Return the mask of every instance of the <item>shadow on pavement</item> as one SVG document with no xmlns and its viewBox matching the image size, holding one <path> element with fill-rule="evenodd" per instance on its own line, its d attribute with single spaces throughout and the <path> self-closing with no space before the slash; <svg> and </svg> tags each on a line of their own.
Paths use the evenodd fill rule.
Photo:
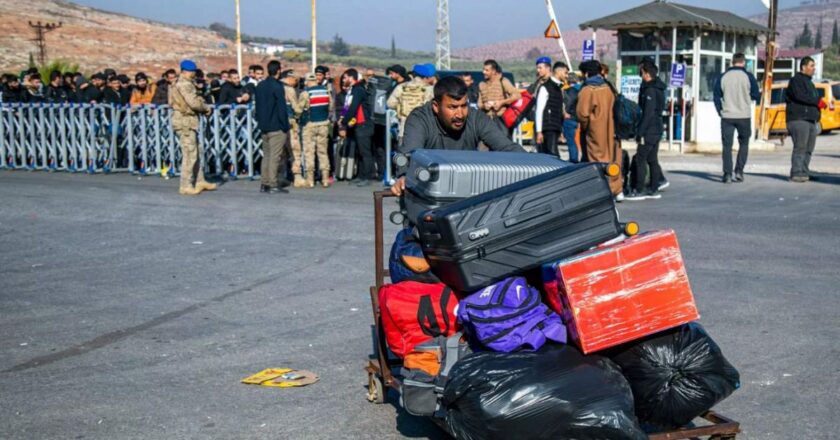
<svg viewBox="0 0 840 440">
<path fill-rule="evenodd" d="M 697 171 L 688 171 L 670 170 L 667 174 L 676 174 L 683 175 L 687 176 L 719 183 L 721 182 L 721 174 L 712 173 Z"/>
</svg>

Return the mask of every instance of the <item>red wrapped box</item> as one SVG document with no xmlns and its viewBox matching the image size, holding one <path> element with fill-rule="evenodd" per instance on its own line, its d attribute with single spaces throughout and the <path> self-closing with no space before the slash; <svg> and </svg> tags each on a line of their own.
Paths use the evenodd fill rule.
<svg viewBox="0 0 840 440">
<path fill-rule="evenodd" d="M 615 244 L 600 247 L 544 267 L 546 303 L 563 317 L 572 339 L 584 353 L 592 353 L 690 322 L 699 318 L 675 233 L 671 229 L 642 234 Z"/>
</svg>

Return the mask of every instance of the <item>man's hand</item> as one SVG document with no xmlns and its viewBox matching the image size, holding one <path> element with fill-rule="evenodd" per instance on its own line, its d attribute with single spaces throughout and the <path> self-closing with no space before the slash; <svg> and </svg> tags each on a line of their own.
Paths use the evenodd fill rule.
<svg viewBox="0 0 840 440">
<path fill-rule="evenodd" d="M 391 189 L 391 193 L 395 196 L 401 196 L 405 189 L 405 176 L 403 176 L 396 180 L 396 182 L 392 185 Z"/>
<path fill-rule="evenodd" d="M 564 119 L 571 119 L 571 115 L 568 113 L 564 111 Z"/>
<path fill-rule="evenodd" d="M 542 133 L 543 132 L 538 132 L 536 136 L 536 143 L 539 144 L 543 144 L 544 142 L 544 137 Z"/>
</svg>

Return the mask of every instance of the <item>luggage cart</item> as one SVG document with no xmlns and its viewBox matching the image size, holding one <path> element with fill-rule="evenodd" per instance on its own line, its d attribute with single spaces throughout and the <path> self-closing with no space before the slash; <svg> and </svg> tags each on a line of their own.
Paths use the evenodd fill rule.
<svg viewBox="0 0 840 440">
<path fill-rule="evenodd" d="M 367 398 L 370 403 L 383 404 L 387 402 L 387 395 L 389 388 L 400 392 L 401 380 L 399 370 L 402 366 L 402 360 L 389 355 L 389 351 L 381 324 L 381 314 L 378 299 L 378 292 L 385 283 L 385 278 L 391 276 L 385 265 L 385 254 L 383 232 L 384 224 L 383 199 L 394 197 L 389 190 L 373 192 L 374 203 L 375 283 L 369 288 L 374 321 L 373 334 L 373 343 L 374 353 L 370 356 L 364 369 L 368 374 L 368 383 Z M 701 414 L 702 425 L 682 428 L 670 431 L 649 434 L 649 440 L 682 440 L 700 438 L 711 440 L 735 440 L 740 430 L 740 423 L 711 411 Z M 433 417 L 434 422 L 445 431 L 449 433 L 443 420 Z"/>
</svg>

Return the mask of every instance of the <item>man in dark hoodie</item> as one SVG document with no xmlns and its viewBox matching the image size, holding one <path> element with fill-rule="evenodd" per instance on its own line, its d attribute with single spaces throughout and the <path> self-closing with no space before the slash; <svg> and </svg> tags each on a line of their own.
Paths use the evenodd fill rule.
<svg viewBox="0 0 840 440">
<path fill-rule="evenodd" d="M 87 104 L 96 104 L 103 101 L 106 77 L 103 73 L 97 73 L 91 76 L 91 81 L 79 91 L 80 103 Z"/>
<path fill-rule="evenodd" d="M 635 179 L 634 186 L 630 193 L 626 195 L 625 200 L 636 201 L 661 198 L 658 188 L 662 176 L 662 172 L 658 159 L 658 151 L 663 132 L 662 115 L 665 108 L 665 94 L 666 86 L 658 76 L 658 67 L 651 62 L 644 62 L 639 68 L 643 81 L 639 93 L 639 106 L 642 112 L 642 119 L 637 131 L 636 141 L 638 145 L 635 157 L 635 167 L 634 171 Z M 649 166 L 651 175 L 649 188 L 645 189 L 646 177 L 646 171 Z"/>
<path fill-rule="evenodd" d="M 169 69 L 163 74 L 162 79 L 157 82 L 155 93 L 152 99 L 152 104 L 157 105 L 168 105 L 169 87 L 173 85 L 177 78 L 177 72 L 173 69 Z"/>
<path fill-rule="evenodd" d="M 786 124 L 793 140 L 793 149 L 791 162 L 790 181 L 798 183 L 803 183 L 810 180 L 809 164 L 815 147 L 816 137 L 819 133 L 817 124 L 821 117 L 821 112 L 827 105 L 820 96 L 814 85 L 812 80 L 815 70 L 815 62 L 811 57 L 806 57 L 801 60 L 800 70 L 789 82 L 786 92 Z"/>
<path fill-rule="evenodd" d="M 70 101 L 70 93 L 64 84 L 61 72 L 57 71 L 52 71 L 50 75 L 50 82 L 45 91 L 45 101 L 51 103 L 65 103 Z"/>
</svg>

